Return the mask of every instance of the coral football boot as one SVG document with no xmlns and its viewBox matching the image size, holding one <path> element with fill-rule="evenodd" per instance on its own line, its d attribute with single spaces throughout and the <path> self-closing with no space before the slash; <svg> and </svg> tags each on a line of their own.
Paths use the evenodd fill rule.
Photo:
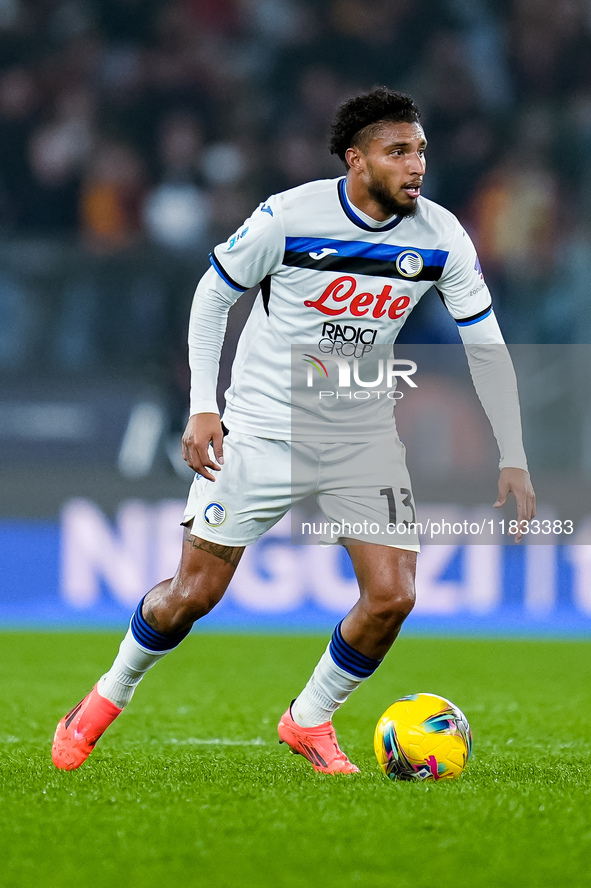
<svg viewBox="0 0 591 888">
<path fill-rule="evenodd" d="M 330 721 L 314 727 L 301 727 L 292 719 L 290 706 L 281 718 L 277 728 L 281 743 L 285 743 L 289 746 L 292 753 L 301 755 L 308 759 L 316 771 L 328 774 L 346 774 L 359 773 L 359 768 L 351 762 L 339 747 L 333 725 Z"/>
<path fill-rule="evenodd" d="M 90 755 L 102 734 L 123 710 L 99 694 L 96 685 L 89 694 L 60 720 L 55 733 L 52 749 L 52 759 L 55 766 L 60 769 L 71 770 L 78 768 Z"/>
</svg>

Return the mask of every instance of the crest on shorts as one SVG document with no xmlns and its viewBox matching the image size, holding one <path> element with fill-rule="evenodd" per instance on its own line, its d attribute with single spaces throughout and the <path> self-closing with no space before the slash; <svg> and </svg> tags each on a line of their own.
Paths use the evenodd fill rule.
<svg viewBox="0 0 591 888">
<path fill-rule="evenodd" d="M 206 523 L 211 526 L 219 526 L 226 520 L 226 508 L 219 502 L 211 502 L 205 507 L 203 516 Z"/>
</svg>

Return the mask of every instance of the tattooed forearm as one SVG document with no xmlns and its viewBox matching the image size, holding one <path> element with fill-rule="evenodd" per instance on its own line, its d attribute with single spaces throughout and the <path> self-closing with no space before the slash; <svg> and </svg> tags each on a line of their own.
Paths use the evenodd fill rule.
<svg viewBox="0 0 591 888">
<path fill-rule="evenodd" d="M 240 560 L 245 547 L 234 547 L 221 544 L 217 544 L 203 539 L 191 534 L 189 530 L 185 528 L 184 535 L 184 540 L 188 542 L 196 549 L 200 549 L 213 555 L 221 559 L 230 565 L 236 567 Z"/>
</svg>

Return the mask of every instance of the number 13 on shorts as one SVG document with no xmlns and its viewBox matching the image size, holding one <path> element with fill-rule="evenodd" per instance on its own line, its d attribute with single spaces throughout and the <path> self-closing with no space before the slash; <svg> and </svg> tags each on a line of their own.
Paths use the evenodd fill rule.
<svg viewBox="0 0 591 888">
<path fill-rule="evenodd" d="M 400 521 L 405 527 L 416 523 L 416 513 L 413 501 L 411 490 L 403 487 L 398 489 L 390 487 L 380 489 L 380 496 L 386 497 L 388 512 L 388 524 L 395 525 Z"/>
</svg>

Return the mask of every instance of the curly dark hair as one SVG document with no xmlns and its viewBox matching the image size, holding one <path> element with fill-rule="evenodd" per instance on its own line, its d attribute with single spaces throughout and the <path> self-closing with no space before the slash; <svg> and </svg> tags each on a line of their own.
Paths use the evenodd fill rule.
<svg viewBox="0 0 591 888">
<path fill-rule="evenodd" d="M 329 147 L 332 154 L 336 154 L 348 167 L 345 155 L 347 149 L 354 145 L 363 148 L 373 136 L 382 121 L 414 123 L 420 120 L 421 112 L 411 97 L 405 94 L 390 90 L 384 86 L 373 88 L 370 92 L 353 97 L 339 107 L 332 125 L 332 135 Z"/>
</svg>

